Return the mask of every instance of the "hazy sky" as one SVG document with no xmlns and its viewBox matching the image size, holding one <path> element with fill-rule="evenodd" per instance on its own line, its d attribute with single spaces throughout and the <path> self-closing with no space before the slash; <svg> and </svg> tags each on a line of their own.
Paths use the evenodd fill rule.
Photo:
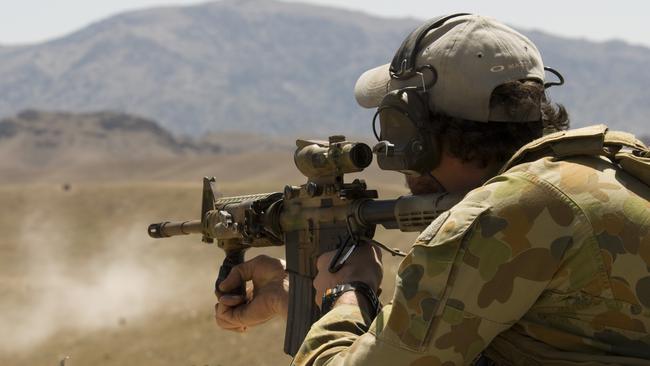
<svg viewBox="0 0 650 366">
<path fill-rule="evenodd" d="M 322 4 L 359 10 L 385 16 L 410 16 L 422 18 L 459 11 L 480 13 L 493 16 L 507 23 L 529 29 L 534 28 L 560 35 L 579 37 L 595 40 L 622 39 L 632 43 L 650 46 L 650 23 L 647 18 L 650 13 L 650 2 L 642 0 L 593 1 L 574 0 L 517 1 L 511 0 L 371 0 L 299 0 L 303 2 Z M 92 22 L 122 11 L 161 5 L 188 5 L 203 2 L 195 0 L 0 0 L 0 44 L 14 44 L 38 42 L 64 35 Z"/>
</svg>

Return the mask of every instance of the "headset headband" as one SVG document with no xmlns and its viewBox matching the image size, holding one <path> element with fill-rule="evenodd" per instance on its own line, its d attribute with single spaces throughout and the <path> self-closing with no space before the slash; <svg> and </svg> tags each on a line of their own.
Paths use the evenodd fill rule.
<svg viewBox="0 0 650 366">
<path fill-rule="evenodd" d="M 398 79 L 412 77 L 416 72 L 415 67 L 416 57 L 419 50 L 419 45 L 422 39 L 431 30 L 440 27 L 447 21 L 458 16 L 472 15 L 468 13 L 457 13 L 452 15 L 437 17 L 432 19 L 416 29 L 405 39 L 400 47 L 395 54 L 390 66 L 390 72 L 391 78 Z"/>
</svg>

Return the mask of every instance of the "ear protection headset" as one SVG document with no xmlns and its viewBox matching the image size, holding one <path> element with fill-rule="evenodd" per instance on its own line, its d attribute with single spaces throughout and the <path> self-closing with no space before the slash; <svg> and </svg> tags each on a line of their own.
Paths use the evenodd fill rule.
<svg viewBox="0 0 650 366">
<path fill-rule="evenodd" d="M 373 119 L 373 131 L 379 142 L 373 150 L 377 156 L 377 162 L 381 169 L 399 171 L 407 174 L 428 175 L 439 164 L 442 152 L 441 145 L 432 130 L 428 94 L 437 81 L 437 72 L 433 65 L 423 65 L 416 68 L 416 59 L 421 48 L 420 44 L 429 31 L 443 26 L 448 20 L 461 16 L 470 15 L 469 13 L 458 13 L 432 19 L 409 34 L 395 54 L 389 69 L 390 77 L 395 80 L 407 80 L 419 76 L 422 81 L 421 85 L 405 87 L 388 93 L 381 102 Z M 547 71 L 552 73 L 560 80 L 556 82 L 548 82 L 544 84 L 544 88 L 564 84 L 564 79 L 558 71 L 549 67 L 543 67 Z M 376 129 L 376 120 L 379 116 L 381 131 L 378 136 Z M 427 84 L 424 76 L 425 72 L 431 74 L 431 81 Z"/>
<path fill-rule="evenodd" d="M 466 13 L 458 13 L 432 19 L 415 30 L 406 38 L 395 54 L 389 69 L 391 78 L 399 80 L 407 80 L 419 75 L 422 80 L 422 86 L 410 86 L 390 92 L 383 98 L 373 119 L 373 131 L 379 142 L 373 149 L 377 156 L 378 165 L 385 170 L 394 170 L 409 174 L 427 174 L 438 165 L 441 157 L 441 146 L 434 138 L 431 132 L 428 90 L 437 82 L 437 73 L 433 65 L 415 66 L 417 55 L 420 50 L 420 43 L 429 31 L 443 25 L 446 21 L 459 16 L 470 15 Z M 423 72 L 431 73 L 432 81 L 426 84 Z M 376 131 L 376 120 L 379 115 L 380 123 L 380 136 Z"/>
</svg>

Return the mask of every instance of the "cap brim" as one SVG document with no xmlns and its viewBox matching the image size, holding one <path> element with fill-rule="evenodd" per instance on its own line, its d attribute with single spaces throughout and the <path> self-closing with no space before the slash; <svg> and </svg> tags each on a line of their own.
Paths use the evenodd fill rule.
<svg viewBox="0 0 650 366">
<path fill-rule="evenodd" d="M 389 71 L 390 64 L 386 64 L 366 71 L 362 74 L 357 81 L 354 90 L 354 94 L 358 104 L 365 108 L 374 108 L 378 107 L 380 103 L 389 90 L 391 78 Z"/>
</svg>

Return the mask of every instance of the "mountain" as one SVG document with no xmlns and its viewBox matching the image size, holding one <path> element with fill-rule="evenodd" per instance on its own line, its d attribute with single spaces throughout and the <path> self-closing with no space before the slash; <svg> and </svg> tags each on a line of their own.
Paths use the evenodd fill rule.
<svg viewBox="0 0 650 366">
<path fill-rule="evenodd" d="M 11 115 L 26 108 L 86 111 L 111 109 L 149 116 L 174 133 L 198 135 L 208 132 L 237 131 L 249 133 L 289 134 L 293 136 L 318 137 L 341 133 L 370 136 L 371 111 L 361 109 L 355 103 L 352 90 L 357 77 L 367 69 L 389 61 L 404 37 L 422 21 L 414 19 L 389 19 L 324 7 L 264 0 L 226 0 L 193 6 L 156 8 L 120 14 L 98 22 L 62 38 L 36 45 L 0 48 L 0 115 Z M 558 37 L 535 31 L 526 32 L 540 46 L 547 64 L 562 71 L 567 80 L 567 86 L 551 89 L 551 95 L 570 109 L 575 127 L 602 121 L 613 127 L 639 133 L 648 132 L 645 116 L 650 115 L 650 106 L 643 91 L 650 82 L 650 49 L 614 42 L 598 43 Z"/>
<path fill-rule="evenodd" d="M 177 138 L 154 122 L 137 116 L 113 112 L 102 112 L 77 114 L 62 112 L 48 112 L 32 110 L 26 110 L 13 117 L 0 119 L 0 156 L 6 157 L 0 164 L 1 168 L 14 167 L 28 167 L 42 170 L 48 168 L 58 169 L 63 166 L 102 164 L 108 161 L 140 161 L 148 159 L 155 159 L 219 153 L 219 146 L 215 144 L 199 143 L 189 139 Z"/>
<path fill-rule="evenodd" d="M 576 39 L 567 39 L 549 35 L 536 31 L 527 32 L 527 34 L 541 50 L 546 65 L 556 68 L 565 76 L 566 82 L 565 86 L 549 88 L 549 91 L 553 99 L 566 105 L 576 126 L 598 123 L 604 123 L 612 128 L 630 131 L 639 134 L 650 134 L 650 129 L 647 120 L 650 115 L 650 107 L 647 87 L 650 83 L 650 70 L 647 66 L 650 61 L 650 48 L 629 45 L 621 41 L 613 41 L 597 43 Z"/>
<path fill-rule="evenodd" d="M 270 1 L 225 1 L 190 7 L 167 7 L 121 14 L 92 25 L 66 37 L 35 46 L 15 47 L 0 51 L 0 101 L 0 115 L 11 114 L 28 107 L 87 111 L 108 108 L 150 116 L 172 131 L 195 134 L 206 131 L 231 130 L 252 132 L 317 131 L 342 131 L 349 128 L 350 121 L 362 121 L 363 112 L 356 108 L 352 95 L 352 86 L 362 70 L 383 60 L 399 42 L 413 22 L 385 20 L 339 10 Z"/>
</svg>

